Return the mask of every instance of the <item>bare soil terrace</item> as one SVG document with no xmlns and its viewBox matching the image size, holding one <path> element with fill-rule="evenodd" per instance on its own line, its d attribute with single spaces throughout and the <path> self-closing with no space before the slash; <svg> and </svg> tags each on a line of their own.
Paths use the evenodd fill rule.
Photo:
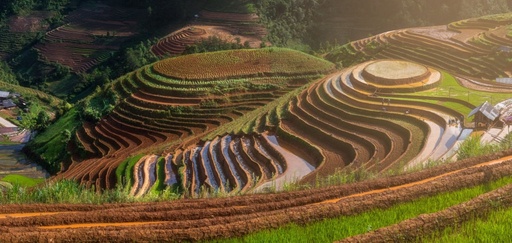
<svg viewBox="0 0 512 243">
<path fill-rule="evenodd" d="M 384 79 L 400 79 L 415 78 L 419 76 L 425 75 L 429 70 L 424 66 L 410 62 L 405 61 L 393 60 L 395 61 L 387 60 L 382 61 L 378 61 L 374 63 L 368 65 L 364 70 L 368 73 L 374 76 Z"/>
</svg>

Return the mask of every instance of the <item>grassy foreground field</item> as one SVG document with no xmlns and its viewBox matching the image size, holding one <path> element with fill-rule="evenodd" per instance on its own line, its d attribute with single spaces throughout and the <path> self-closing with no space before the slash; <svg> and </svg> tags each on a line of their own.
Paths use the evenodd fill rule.
<svg viewBox="0 0 512 243">
<path fill-rule="evenodd" d="M 443 231 L 434 233 L 431 237 L 426 238 L 423 242 L 461 242 L 506 242 L 510 240 L 510 234 L 509 230 L 512 226 L 510 219 L 512 216 L 512 209 L 508 208 L 506 209 L 499 209 L 491 213 L 484 218 L 475 218 L 468 221 L 459 226 L 456 226 L 448 228 Z"/>
<path fill-rule="evenodd" d="M 435 196 L 419 198 L 411 202 L 396 205 L 390 208 L 384 209 L 376 209 L 352 216 L 345 216 L 333 219 L 329 219 L 305 225 L 298 225 L 294 224 L 285 226 L 275 230 L 267 230 L 239 238 L 226 240 L 216 240 L 211 242 L 331 242 L 371 231 L 383 227 L 398 223 L 404 220 L 416 217 L 421 214 L 432 213 L 469 200 L 479 195 L 496 189 L 512 183 L 512 177 L 507 177 L 499 180 L 491 182 L 478 186 L 441 194 Z M 445 242 L 449 242 L 451 231 L 448 230 L 444 232 L 446 240 Z M 473 222 L 468 222 L 466 230 L 470 230 Z M 478 239 L 496 239 L 489 236 L 485 238 L 475 238 Z M 468 235 L 466 239 L 477 234 Z M 454 238 L 457 239 L 454 231 Z"/>
</svg>

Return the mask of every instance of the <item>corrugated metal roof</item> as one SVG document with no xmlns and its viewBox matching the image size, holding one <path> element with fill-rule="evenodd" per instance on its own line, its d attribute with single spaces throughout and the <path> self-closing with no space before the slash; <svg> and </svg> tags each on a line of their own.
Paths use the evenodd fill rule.
<svg viewBox="0 0 512 243">
<path fill-rule="evenodd" d="M 496 82 L 501 83 L 508 84 L 512 84 L 512 78 L 496 78 Z"/>
<path fill-rule="evenodd" d="M 4 100 L 3 99 L 2 104 L 4 108 L 9 108 L 14 107 L 17 105 L 10 99 L 6 99 L 8 100 Z"/>
<path fill-rule="evenodd" d="M 0 98 L 7 98 L 9 96 L 10 92 L 6 91 L 0 91 Z"/>
<path fill-rule="evenodd" d="M 479 112 L 480 112 L 486 117 L 491 120 L 495 120 L 500 114 L 498 110 L 488 102 L 486 101 L 481 105 L 478 107 L 477 107 L 469 113 L 468 117 L 470 117 L 474 115 Z"/>
</svg>

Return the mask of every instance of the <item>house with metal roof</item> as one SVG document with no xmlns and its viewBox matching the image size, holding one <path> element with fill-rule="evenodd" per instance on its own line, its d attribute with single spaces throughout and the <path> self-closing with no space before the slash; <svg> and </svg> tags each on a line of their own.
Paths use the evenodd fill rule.
<svg viewBox="0 0 512 243">
<path fill-rule="evenodd" d="M 10 92 L 6 91 L 0 91 L 0 99 L 6 99 L 10 96 Z"/>
<path fill-rule="evenodd" d="M 4 109 L 10 109 L 16 107 L 16 104 L 12 101 L 14 100 L 8 99 L 4 99 L 6 100 L 2 100 L 2 105 Z"/>
<path fill-rule="evenodd" d="M 474 116 L 475 129 L 476 128 L 488 127 L 491 123 L 492 123 L 498 120 L 497 118 L 501 115 L 500 114 L 499 110 L 495 108 L 492 104 L 487 101 L 486 101 L 481 105 L 479 106 L 474 109 L 468 114 L 468 118 Z"/>
</svg>

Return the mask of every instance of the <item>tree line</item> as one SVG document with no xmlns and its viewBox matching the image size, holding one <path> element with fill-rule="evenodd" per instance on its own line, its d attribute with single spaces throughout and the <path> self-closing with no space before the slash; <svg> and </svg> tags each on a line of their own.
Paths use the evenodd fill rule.
<svg viewBox="0 0 512 243">
<path fill-rule="evenodd" d="M 255 5 L 261 18 L 269 30 L 268 40 L 276 45 L 285 46 L 299 42 L 307 44 L 317 49 L 320 43 L 333 40 L 346 41 L 351 37 L 363 38 L 363 37 L 340 32 L 350 32 L 359 28 L 367 31 L 366 35 L 377 34 L 372 31 L 382 32 L 388 30 L 408 27 L 446 24 L 457 20 L 491 14 L 509 12 L 512 8 L 512 0 L 453 0 L 449 1 L 439 0 L 368 0 L 364 1 L 356 0 L 256 0 Z"/>
</svg>

